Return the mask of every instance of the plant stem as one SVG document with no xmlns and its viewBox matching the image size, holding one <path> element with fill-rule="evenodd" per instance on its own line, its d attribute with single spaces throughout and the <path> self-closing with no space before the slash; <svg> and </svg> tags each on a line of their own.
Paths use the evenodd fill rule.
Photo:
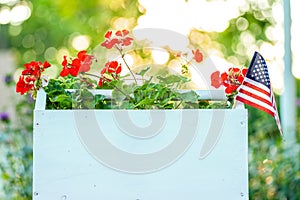
<svg viewBox="0 0 300 200">
<path fill-rule="evenodd" d="M 102 78 L 100 76 L 93 74 L 85 72 L 83 74 L 94 77 L 98 78 Z"/>
<path fill-rule="evenodd" d="M 124 62 L 129 71 L 133 78 L 136 84 L 137 84 L 137 81 L 135 76 L 128 64 L 126 60 L 125 59 L 125 54 L 123 54 L 122 49 L 118 48 L 117 48 L 119 51 L 121 55 L 122 59 Z"/>
</svg>

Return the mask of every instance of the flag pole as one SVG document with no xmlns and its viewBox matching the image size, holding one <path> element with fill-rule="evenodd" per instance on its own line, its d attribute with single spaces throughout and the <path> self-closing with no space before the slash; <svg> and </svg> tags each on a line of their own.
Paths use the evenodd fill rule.
<svg viewBox="0 0 300 200">
<path fill-rule="evenodd" d="M 283 0 L 284 16 L 284 47 L 285 51 L 284 58 L 284 88 L 283 93 L 280 98 L 280 111 L 285 143 L 284 141 L 286 150 L 290 149 L 296 142 L 296 112 L 295 81 L 291 71 L 292 60 L 291 43 L 291 21 L 290 0 Z"/>
</svg>

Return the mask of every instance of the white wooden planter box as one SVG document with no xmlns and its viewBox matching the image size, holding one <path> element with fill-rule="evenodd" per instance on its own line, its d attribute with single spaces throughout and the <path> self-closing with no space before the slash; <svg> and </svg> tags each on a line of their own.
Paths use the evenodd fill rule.
<svg viewBox="0 0 300 200">
<path fill-rule="evenodd" d="M 39 93 L 37 99 L 34 115 L 34 160 L 33 183 L 33 199 L 66 200 L 181 200 L 241 200 L 248 199 L 248 158 L 247 113 L 246 109 L 167 110 L 45 110 L 45 95 Z"/>
</svg>

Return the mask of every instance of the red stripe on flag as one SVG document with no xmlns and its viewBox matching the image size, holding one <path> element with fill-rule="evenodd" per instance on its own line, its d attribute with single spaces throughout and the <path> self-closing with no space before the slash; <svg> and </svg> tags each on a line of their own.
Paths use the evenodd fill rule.
<svg viewBox="0 0 300 200">
<path fill-rule="evenodd" d="M 271 100 L 267 100 L 255 94 L 245 90 L 246 89 L 241 88 L 239 91 L 239 92 L 251 97 L 256 99 L 262 102 L 268 104 L 266 105 L 271 105 L 269 106 L 273 107 L 272 102 L 269 101 Z"/>
<path fill-rule="evenodd" d="M 268 96 L 270 96 L 270 92 L 268 92 L 265 90 L 252 84 L 249 82 L 247 82 L 246 79 L 243 83 L 243 85 L 247 86 L 264 94 Z"/>
<path fill-rule="evenodd" d="M 261 110 L 269 114 L 274 117 L 275 115 L 276 114 L 272 111 L 268 109 L 253 102 L 243 98 L 239 96 L 236 96 L 236 100 L 240 100 L 239 101 L 249 105 L 256 108 Z"/>
</svg>

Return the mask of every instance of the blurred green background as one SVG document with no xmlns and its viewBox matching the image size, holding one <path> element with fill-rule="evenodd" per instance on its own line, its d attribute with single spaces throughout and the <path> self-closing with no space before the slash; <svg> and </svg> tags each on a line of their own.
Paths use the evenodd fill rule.
<svg viewBox="0 0 300 200">
<path fill-rule="evenodd" d="M 41 0 L 0 0 L 0 57 L 1 66 L 0 143 L 0 162 L 1 186 L 0 199 L 32 199 L 32 118 L 34 102 L 30 97 L 20 97 L 14 92 L 16 72 L 23 64 L 32 60 L 46 60 L 59 67 L 50 73 L 57 74 L 60 67 L 62 55 L 70 53 L 74 55 L 81 47 L 89 49 L 98 45 L 102 42 L 104 33 L 110 29 L 134 29 L 138 24 L 138 19 L 147 13 L 147 9 L 137 0 L 88 0 L 84 1 L 74 0 L 70 1 L 64 0 L 57 1 Z M 262 200 L 267 199 L 293 200 L 300 199 L 300 161 L 299 146 L 300 124 L 299 103 L 293 107 L 298 110 L 296 134 L 297 141 L 291 153 L 287 154 L 273 118 L 262 112 L 249 107 L 249 189 L 250 199 Z M 191 41 L 204 47 L 206 51 L 216 48 L 222 57 L 236 65 L 248 65 L 251 58 L 247 49 L 249 41 L 239 39 L 247 34 L 251 36 L 252 44 L 257 48 L 264 42 L 272 44 L 276 42 L 268 33 L 269 28 L 278 25 L 271 11 L 276 6 L 283 1 L 267 0 L 267 5 L 261 6 L 261 1 L 250 1 L 245 1 L 246 6 L 240 9 L 239 15 L 229 21 L 227 28 L 222 31 L 207 31 L 196 28 L 190 30 L 189 35 Z M 296 88 L 300 88 L 300 80 L 296 79 Z M 14 12 L 20 15 L 13 15 L 8 19 L 8 14 Z M 279 100 L 280 96 L 275 96 L 280 110 Z M 297 97 L 300 98 L 300 90 L 296 89 Z M 240 25 L 246 20 L 249 26 Z M 177 0 L 189 4 L 188 0 Z M 74 45 L 75 40 L 82 46 Z M 165 15 L 172 6 L 166 9 Z M 212 0 L 207 2 L 216 2 Z"/>
</svg>

